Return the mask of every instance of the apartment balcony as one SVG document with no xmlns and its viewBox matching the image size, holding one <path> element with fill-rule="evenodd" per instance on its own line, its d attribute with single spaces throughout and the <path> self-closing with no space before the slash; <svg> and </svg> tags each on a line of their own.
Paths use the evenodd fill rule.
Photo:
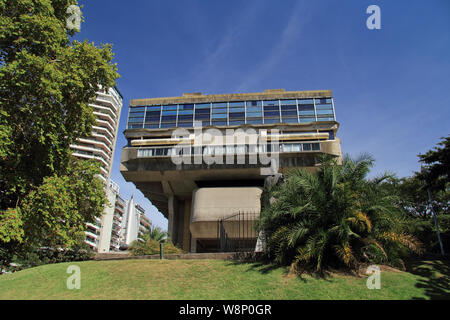
<svg viewBox="0 0 450 320">
<path fill-rule="evenodd" d="M 97 92 L 97 96 L 96 101 L 100 102 L 106 105 L 108 105 L 116 112 L 118 111 L 119 107 L 122 103 L 118 99 L 113 96 L 112 95 L 99 92 Z"/>
<path fill-rule="evenodd" d="M 90 223 L 85 224 L 89 227 L 98 231 L 100 230 L 100 227 L 98 225 Z"/>
<path fill-rule="evenodd" d="M 95 125 L 92 126 L 93 132 L 93 136 L 98 135 L 104 135 L 108 138 L 112 140 L 114 140 L 114 132 L 111 132 L 109 128 L 101 126 Z"/>
<path fill-rule="evenodd" d="M 112 125 L 114 127 L 115 127 L 117 122 L 116 123 L 115 117 L 111 117 L 111 115 L 107 113 L 100 112 L 94 111 L 94 115 L 96 115 L 98 120 L 99 119 L 106 121 Z"/>
<path fill-rule="evenodd" d="M 122 216 L 125 212 L 124 207 L 122 207 L 116 202 L 115 210 L 122 214 Z"/>
<path fill-rule="evenodd" d="M 84 240 L 84 244 L 85 243 L 89 245 L 91 249 L 95 250 L 97 247 L 97 243 L 92 242 L 88 240 Z"/>
<path fill-rule="evenodd" d="M 120 214 L 115 213 L 113 216 L 113 221 L 118 223 L 122 222 L 122 216 L 118 215 Z"/>
<path fill-rule="evenodd" d="M 98 235 L 88 231 L 85 231 L 85 235 L 89 238 L 92 238 L 97 240 L 99 237 Z"/>
<path fill-rule="evenodd" d="M 118 117 L 117 113 L 110 108 L 111 107 L 106 107 L 101 105 L 94 102 L 95 103 L 90 103 L 89 105 L 94 108 L 95 111 L 100 112 L 104 114 L 108 114 L 114 119 L 116 119 Z"/>
<path fill-rule="evenodd" d="M 109 138 L 102 134 L 98 134 L 94 131 L 92 134 L 93 139 L 94 138 L 98 141 L 102 141 L 108 146 L 112 146 L 113 144 L 113 143 Z"/>
<path fill-rule="evenodd" d="M 111 159 L 111 155 L 105 152 L 104 150 L 90 146 L 84 146 L 80 144 L 73 144 L 75 145 L 70 145 L 71 148 L 77 151 L 83 151 L 88 154 L 91 155 L 91 154 L 95 155 L 99 155 L 103 157 L 106 161 L 109 161 Z"/>
<path fill-rule="evenodd" d="M 102 149 L 109 155 L 111 155 L 113 150 L 104 142 L 97 140 L 97 138 L 93 137 L 91 138 L 81 138 L 76 141 L 79 141 L 81 143 L 90 144 Z"/>
<path fill-rule="evenodd" d="M 114 134 L 115 132 L 115 127 L 108 122 L 109 121 L 102 120 L 97 118 L 96 120 L 97 124 L 101 127 L 105 127 L 109 129 L 107 130 L 111 130 L 109 131 Z"/>
</svg>

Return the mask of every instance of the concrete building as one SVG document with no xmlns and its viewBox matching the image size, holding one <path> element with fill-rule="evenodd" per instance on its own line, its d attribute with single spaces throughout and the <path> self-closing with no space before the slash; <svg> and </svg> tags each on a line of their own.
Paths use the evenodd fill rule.
<svg viewBox="0 0 450 320">
<path fill-rule="evenodd" d="M 110 182 L 111 172 L 113 163 L 114 153 L 118 132 L 120 118 L 123 102 L 123 98 L 117 88 L 104 89 L 99 88 L 96 99 L 90 106 L 93 107 L 96 118 L 96 122 L 93 126 L 91 136 L 78 139 L 76 144 L 70 146 L 73 151 L 73 155 L 81 159 L 95 159 L 101 163 L 101 173 L 98 177 L 103 181 L 107 198 L 113 206 L 113 208 L 106 208 L 102 218 L 97 218 L 95 224 L 88 224 L 88 228 L 85 242 L 94 250 L 98 251 L 100 243 L 102 246 L 102 253 L 109 249 L 109 243 L 106 239 L 111 237 L 112 219 L 114 212 L 114 208 L 118 194 L 118 186 Z"/>
<path fill-rule="evenodd" d="M 105 208 L 101 221 L 101 226 L 99 236 L 99 240 L 97 248 L 97 251 L 103 253 L 111 251 L 118 251 L 121 243 L 120 235 L 122 231 L 121 228 L 125 212 L 126 201 L 120 196 L 118 185 L 114 181 L 110 180 L 110 184 L 107 190 L 107 195 L 108 201 L 112 205 Z"/>
<path fill-rule="evenodd" d="M 135 203 L 135 202 L 132 196 L 131 198 L 126 204 L 126 213 L 124 218 L 122 222 L 121 235 L 121 244 L 130 245 L 134 241 L 140 239 L 142 240 L 142 236 L 147 233 L 150 229 L 151 223 L 149 219 L 145 215 L 145 211 L 140 205 Z"/>
<path fill-rule="evenodd" d="M 342 161 L 341 145 L 337 133 L 339 125 L 336 119 L 332 92 L 328 90 L 312 91 L 286 91 L 282 88 L 258 93 L 204 95 L 200 93 L 187 94 L 177 97 L 142 99 L 131 100 L 127 128 L 124 132 L 129 144 L 122 150 L 121 172 L 126 180 L 134 183 L 168 220 L 170 237 L 175 244 L 190 252 L 209 252 L 218 250 L 223 234 L 230 239 L 239 237 L 244 226 L 249 229 L 261 210 L 260 200 L 262 189 L 268 178 L 276 177 L 294 168 L 316 169 L 318 165 L 317 157 L 321 154 L 330 154 Z M 232 221 L 232 217 L 238 214 L 239 222 L 233 222 L 239 231 L 219 230 L 219 221 Z M 252 235 L 250 240 L 256 245 L 256 236 Z"/>
<path fill-rule="evenodd" d="M 100 89 L 97 93 L 97 99 L 89 105 L 93 107 L 96 118 L 96 123 L 92 128 L 92 134 L 88 137 L 78 139 L 76 144 L 70 146 L 73 151 L 73 155 L 79 158 L 86 159 L 97 159 L 101 164 L 101 170 L 102 174 L 98 177 L 104 182 L 105 186 L 109 186 L 109 181 L 111 174 L 114 153 L 118 132 L 120 118 L 123 102 L 123 98 L 117 88 L 111 88 L 107 90 Z"/>
</svg>

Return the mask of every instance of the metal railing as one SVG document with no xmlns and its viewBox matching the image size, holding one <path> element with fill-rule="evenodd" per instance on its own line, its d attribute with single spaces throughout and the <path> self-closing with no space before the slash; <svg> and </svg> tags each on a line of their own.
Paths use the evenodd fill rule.
<svg viewBox="0 0 450 320">
<path fill-rule="evenodd" d="M 240 212 L 231 216 L 224 218 L 218 220 L 217 225 L 218 249 L 219 252 L 235 252 L 254 251 L 258 236 L 255 223 L 259 218 L 259 213 L 252 213 Z"/>
</svg>

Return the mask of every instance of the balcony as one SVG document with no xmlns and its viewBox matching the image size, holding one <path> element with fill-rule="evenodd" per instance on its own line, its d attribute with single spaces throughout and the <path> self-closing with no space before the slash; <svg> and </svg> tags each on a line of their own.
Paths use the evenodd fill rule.
<svg viewBox="0 0 450 320">
<path fill-rule="evenodd" d="M 87 231 L 85 231 L 85 236 L 86 234 L 87 238 L 89 238 L 97 240 L 99 236 L 91 232 Z"/>
<path fill-rule="evenodd" d="M 117 112 L 119 107 L 122 103 L 117 99 L 113 96 L 109 94 L 106 94 L 101 92 L 97 92 L 97 96 L 96 101 L 99 102 L 109 105 Z"/>
<path fill-rule="evenodd" d="M 138 149 L 137 157 L 141 158 L 189 156 L 199 155 L 206 156 L 211 156 L 244 155 L 272 153 L 271 146 L 270 144 L 266 145 L 242 145 L 220 146 L 186 147 L 182 146 L 172 147 L 166 147 L 144 148 Z M 306 143 L 285 143 L 279 145 L 279 153 L 298 152 L 321 152 L 321 143 L 317 142 L 308 142 Z M 275 149 L 273 152 L 277 152 Z"/>
<path fill-rule="evenodd" d="M 98 135 L 103 135 L 107 136 L 107 138 L 114 140 L 114 134 L 106 127 L 95 125 L 91 127 L 93 128 L 92 129 L 96 131 L 93 131 L 93 136 Z"/>
<path fill-rule="evenodd" d="M 100 230 L 100 227 L 97 225 L 90 223 L 85 224 L 90 228 L 94 229 L 98 231 Z"/>
</svg>

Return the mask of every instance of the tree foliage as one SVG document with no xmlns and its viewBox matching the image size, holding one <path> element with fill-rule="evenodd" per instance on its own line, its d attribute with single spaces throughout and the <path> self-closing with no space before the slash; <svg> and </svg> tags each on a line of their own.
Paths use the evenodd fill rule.
<svg viewBox="0 0 450 320">
<path fill-rule="evenodd" d="M 430 190 L 433 202 L 433 207 L 438 219 L 441 237 L 445 249 L 448 250 L 450 239 L 450 182 L 449 178 L 450 166 L 450 136 L 442 140 L 437 146 L 423 155 L 418 156 L 423 165 L 421 172 L 417 172 L 411 177 L 399 179 L 391 192 L 397 194 L 400 200 L 400 204 L 404 211 L 412 218 L 411 222 L 411 226 L 415 235 L 423 242 L 427 252 L 434 253 L 440 252 L 440 247 L 436 233 L 436 226 L 432 214 L 428 192 Z"/>
<path fill-rule="evenodd" d="M 72 159 L 69 166 L 68 174 L 61 176 L 56 175 L 45 178 L 43 184 L 28 194 L 22 203 L 23 219 L 26 245 L 30 246 L 41 245 L 52 247 L 61 247 L 72 248 L 79 245 L 85 238 L 86 223 L 95 223 L 95 217 L 101 216 L 103 211 L 103 204 L 107 202 L 101 180 L 95 177 L 98 173 L 99 163 L 92 160 L 88 161 Z"/>
<path fill-rule="evenodd" d="M 168 238 L 168 234 L 165 230 L 164 232 L 160 227 L 156 226 L 152 226 L 146 234 L 145 233 L 143 238 L 146 242 L 146 240 L 150 239 L 154 240 L 158 242 L 165 242 Z"/>
<path fill-rule="evenodd" d="M 264 202 L 260 225 L 266 237 L 266 255 L 280 264 L 292 264 L 299 269 L 321 272 L 330 267 L 355 269 L 364 263 L 381 263 L 401 266 L 403 257 L 410 251 L 421 252 L 421 244 L 407 232 L 407 218 L 398 205 L 396 197 L 384 185 L 389 183 L 390 176 L 386 175 L 369 181 L 367 176 L 373 163 L 372 157 L 364 156 L 357 160 L 345 158 L 342 167 L 332 157 L 324 156 L 319 170 L 315 174 L 299 168 L 287 174 L 285 182 L 265 191 Z"/>
<path fill-rule="evenodd" d="M 79 138 L 90 136 L 95 117 L 90 103 L 96 98 L 96 91 L 113 86 L 118 76 L 117 67 L 113 62 L 112 45 L 96 46 L 92 43 L 76 41 L 72 39 L 77 31 L 67 29 L 67 10 L 70 5 L 77 5 L 77 0 L 0 0 L 0 247 L 3 257 L 11 257 L 11 252 L 39 245 L 61 245 L 72 247 L 80 239 L 86 222 L 93 221 L 93 216 L 100 216 L 105 202 L 101 184 L 93 177 L 100 172 L 98 166 L 87 163 L 78 163 L 72 159 L 70 146 Z"/>
<path fill-rule="evenodd" d="M 71 41 L 70 37 L 75 31 L 66 29 L 67 6 L 78 3 L 74 0 L 0 0 L 0 7 L 0 189 L 0 209 L 14 208 L 35 186 L 39 186 L 46 177 L 63 173 L 67 168 L 71 153 L 69 147 L 77 138 L 89 136 L 95 120 L 92 107 L 88 105 L 96 96 L 99 86 L 108 87 L 113 86 L 117 77 L 116 66 L 112 62 L 113 56 L 110 44 L 99 48 L 88 42 Z"/>
<path fill-rule="evenodd" d="M 436 147 L 424 154 L 419 154 L 420 161 L 424 164 L 424 166 L 421 172 L 417 174 L 418 178 L 423 181 L 434 191 L 447 191 L 450 187 L 450 136 L 442 139 Z"/>
</svg>

